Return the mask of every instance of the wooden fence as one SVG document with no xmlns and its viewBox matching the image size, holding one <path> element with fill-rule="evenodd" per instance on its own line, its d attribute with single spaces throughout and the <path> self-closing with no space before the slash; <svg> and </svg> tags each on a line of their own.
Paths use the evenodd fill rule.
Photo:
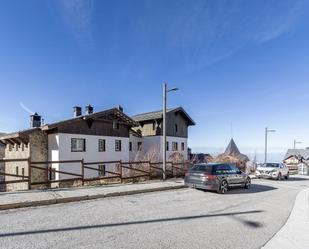
<svg viewBox="0 0 309 249">
<path fill-rule="evenodd" d="M 119 182 L 129 181 L 132 180 L 162 178 L 163 171 L 162 162 L 140 161 L 129 162 L 115 161 L 86 162 L 83 160 L 42 161 L 31 161 L 29 157 L 24 159 L 0 159 L 0 163 L 17 162 L 26 162 L 28 175 L 13 174 L 11 170 L 0 171 L 0 176 L 5 176 L 4 180 L 0 180 L 0 185 L 5 186 L 8 184 L 17 183 L 27 183 L 29 189 L 37 185 L 45 185 L 46 188 L 51 188 L 53 183 L 61 183 L 79 181 L 81 186 L 86 184 L 88 185 L 95 181 L 110 180 L 114 179 Z M 167 177 L 184 176 L 190 165 L 188 162 L 179 163 L 167 162 L 166 173 Z M 111 165 L 109 164 L 117 165 L 114 170 L 108 170 L 104 169 L 104 174 L 100 175 L 102 170 L 97 167 L 99 165 Z M 42 180 L 36 181 L 32 175 L 35 171 L 40 171 L 44 172 L 41 176 L 43 175 Z M 97 176 L 87 177 L 85 173 L 90 171 L 94 171 L 98 173 Z M 74 172 L 67 170 L 65 164 L 74 164 Z M 51 166 L 57 164 L 61 164 L 61 171 Z M 5 180 L 6 176 L 17 178 L 12 180 Z M 56 176 L 57 173 L 58 177 L 50 177 L 52 176 Z M 5 167 L 13 167 L 9 165 Z"/>
</svg>

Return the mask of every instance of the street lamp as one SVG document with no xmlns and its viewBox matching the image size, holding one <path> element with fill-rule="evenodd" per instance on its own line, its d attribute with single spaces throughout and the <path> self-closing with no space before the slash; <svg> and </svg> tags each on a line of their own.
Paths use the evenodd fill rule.
<svg viewBox="0 0 309 249">
<path fill-rule="evenodd" d="M 268 129 L 266 126 L 265 131 L 265 161 L 263 162 L 267 163 L 267 147 L 268 137 L 268 133 L 272 132 L 276 132 L 276 130 L 274 130 Z"/>
<path fill-rule="evenodd" d="M 162 166 L 163 172 L 163 180 L 167 179 L 166 178 L 166 104 L 167 100 L 166 96 L 168 92 L 176 91 L 180 89 L 176 88 L 172 88 L 168 90 L 167 91 L 167 86 L 165 82 L 163 85 L 163 140 L 162 144 L 163 160 L 163 168 Z"/>
<path fill-rule="evenodd" d="M 296 141 L 294 138 L 294 151 L 296 148 L 296 144 L 301 144 L 303 142 L 299 141 Z"/>
</svg>

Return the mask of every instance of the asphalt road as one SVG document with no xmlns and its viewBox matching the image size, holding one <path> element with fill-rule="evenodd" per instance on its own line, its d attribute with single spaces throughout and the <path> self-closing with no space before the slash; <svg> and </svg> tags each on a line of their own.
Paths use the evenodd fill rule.
<svg viewBox="0 0 309 249">
<path fill-rule="evenodd" d="M 0 248 L 32 248 L 135 248 L 191 248 L 247 248 L 260 248 L 282 227 L 288 217 L 297 194 L 301 189 L 309 187 L 309 178 L 304 179 L 295 177 L 288 181 L 254 180 L 251 190 L 237 189 L 230 190 L 226 195 L 190 189 L 152 193 L 57 205 L 6 211 L 0 212 Z"/>
</svg>

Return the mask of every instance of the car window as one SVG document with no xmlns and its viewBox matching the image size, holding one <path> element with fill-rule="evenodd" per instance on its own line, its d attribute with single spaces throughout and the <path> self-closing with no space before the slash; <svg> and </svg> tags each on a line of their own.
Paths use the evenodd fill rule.
<svg viewBox="0 0 309 249">
<path fill-rule="evenodd" d="M 231 171 L 231 173 L 237 174 L 240 170 L 235 166 L 234 165 L 230 165 Z"/>
<path fill-rule="evenodd" d="M 225 164 L 219 164 L 221 165 L 216 165 L 215 170 L 215 174 L 221 175 L 222 174 L 228 174 L 232 173 L 232 171 L 229 165 Z"/>
<path fill-rule="evenodd" d="M 191 172 L 198 171 L 206 172 L 207 173 L 211 174 L 212 172 L 213 167 L 209 165 L 195 165 L 191 168 Z"/>
</svg>

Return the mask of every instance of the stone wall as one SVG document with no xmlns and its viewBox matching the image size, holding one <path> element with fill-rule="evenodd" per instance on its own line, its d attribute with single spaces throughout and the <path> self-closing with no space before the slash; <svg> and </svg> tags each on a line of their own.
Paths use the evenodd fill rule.
<svg viewBox="0 0 309 249">
<path fill-rule="evenodd" d="M 29 134 L 29 143 L 26 144 L 22 143 L 20 145 L 16 144 L 12 145 L 8 144 L 5 149 L 5 159 L 25 159 L 29 158 L 33 161 L 47 161 L 48 159 L 47 135 L 42 130 L 37 130 Z M 29 174 L 28 169 L 29 171 L 28 161 L 24 161 L 16 162 L 18 161 L 12 162 L 5 162 L 5 172 L 11 174 L 15 174 L 28 176 Z M 46 181 L 47 177 L 47 172 L 42 170 L 36 169 L 31 169 L 31 182 Z M 23 183 L 16 183 L 6 184 L 6 191 L 11 191 L 24 190 L 28 189 L 28 181 Z M 19 180 L 22 179 L 21 177 L 5 176 L 5 181 Z M 48 166 L 45 164 L 41 165 L 35 165 L 41 167 L 45 168 Z"/>
<path fill-rule="evenodd" d="M 19 145 L 18 144 L 10 145 L 12 144 L 7 144 L 5 150 L 5 158 L 8 159 L 24 159 L 29 157 L 29 150 L 30 152 L 29 144 L 23 144 L 23 143 Z M 27 161 L 13 162 L 5 162 L 5 173 L 22 175 L 23 172 L 26 177 L 28 174 L 28 163 Z M 6 191 L 10 191 L 23 190 L 28 189 L 28 183 L 26 182 L 24 183 L 18 183 L 6 184 Z M 5 176 L 5 181 L 20 180 L 23 178 L 11 176 Z"/>
<path fill-rule="evenodd" d="M 48 138 L 46 133 L 40 130 L 34 132 L 29 135 L 30 151 L 30 157 L 31 161 L 48 161 Z M 31 169 L 31 182 L 39 182 L 46 181 L 48 177 L 47 171 L 36 169 Z M 46 163 L 41 165 L 34 165 L 36 166 L 44 168 L 48 168 L 47 167 Z"/>
</svg>

